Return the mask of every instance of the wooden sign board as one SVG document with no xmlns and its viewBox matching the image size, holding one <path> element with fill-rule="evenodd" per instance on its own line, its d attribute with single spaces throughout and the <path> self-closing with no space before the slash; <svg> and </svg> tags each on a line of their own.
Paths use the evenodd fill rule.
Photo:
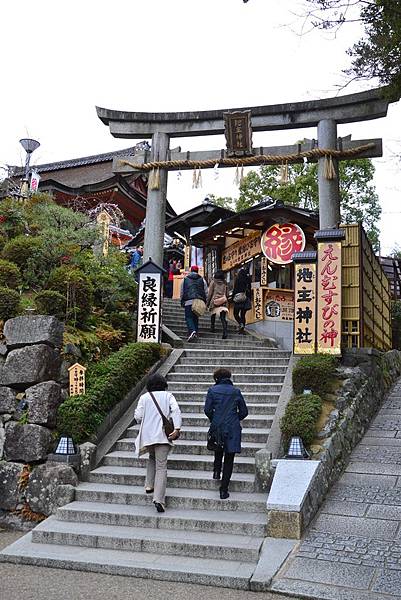
<svg viewBox="0 0 401 600">
<path fill-rule="evenodd" d="M 227 151 L 227 156 L 241 156 L 252 155 L 252 138 L 251 115 L 251 111 L 239 111 L 223 113 L 224 120 Z"/>
<path fill-rule="evenodd" d="M 342 268 L 341 259 L 341 241 L 335 241 L 318 241 L 318 267 L 317 290 L 317 342 L 318 352 L 341 355 L 341 272 Z"/>
<path fill-rule="evenodd" d="M 257 288 L 253 288 L 253 307 L 254 319 L 255 321 L 259 321 L 264 319 L 263 308 L 263 288 L 259 287 L 255 287 Z"/>
<path fill-rule="evenodd" d="M 295 304 L 294 327 L 294 354 L 306 355 L 315 353 L 316 343 L 316 262 L 295 264 Z"/>
<path fill-rule="evenodd" d="M 86 367 L 78 363 L 76 363 L 68 369 L 69 373 L 69 396 L 81 395 L 85 394 L 85 375 Z"/>
<path fill-rule="evenodd" d="M 294 292 L 291 290 L 267 289 L 265 291 L 264 314 L 264 319 L 271 321 L 292 321 L 294 317 Z"/>
<path fill-rule="evenodd" d="M 233 244 L 225 249 L 222 254 L 222 269 L 225 271 L 232 269 L 233 267 L 242 263 L 249 258 L 250 258 L 261 252 L 260 237 L 260 233 L 257 232 Z"/>
<path fill-rule="evenodd" d="M 161 308 L 161 300 L 162 278 L 161 272 L 151 272 L 139 271 L 138 301 L 137 342 L 149 342 L 160 343 Z"/>
</svg>

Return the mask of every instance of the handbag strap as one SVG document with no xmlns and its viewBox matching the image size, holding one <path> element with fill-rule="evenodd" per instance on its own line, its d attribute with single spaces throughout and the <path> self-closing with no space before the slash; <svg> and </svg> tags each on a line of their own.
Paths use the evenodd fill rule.
<svg viewBox="0 0 401 600">
<path fill-rule="evenodd" d="M 162 411 L 155 397 L 152 392 L 149 391 L 148 393 L 149 393 L 163 421 L 166 417 Z"/>
</svg>

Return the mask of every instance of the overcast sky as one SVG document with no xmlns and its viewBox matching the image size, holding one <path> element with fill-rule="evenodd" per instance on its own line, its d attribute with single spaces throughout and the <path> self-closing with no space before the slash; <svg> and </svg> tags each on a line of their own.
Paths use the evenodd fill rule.
<svg viewBox="0 0 401 600">
<path fill-rule="evenodd" d="M 22 137 L 32 137 L 40 141 L 41 147 L 33 154 L 32 164 L 62 160 L 129 147 L 131 141 L 114 139 L 96 115 L 95 106 L 136 111 L 168 111 L 214 109 L 282 103 L 334 96 L 370 88 L 372 84 L 353 84 L 339 92 L 339 87 L 346 82 L 341 72 L 349 63 L 345 50 L 358 39 L 360 31 L 356 25 L 344 27 L 336 35 L 315 31 L 300 35 L 304 2 L 296 0 L 206 0 L 85 0 L 64 2 L 15 0 L 1 6 L 2 30 L 0 41 L 3 81 L 0 103 L 0 165 L 24 163 L 24 152 L 17 141 Z M 384 158 L 374 160 L 377 171 L 375 181 L 383 209 L 381 228 L 382 254 L 389 253 L 399 239 L 401 182 L 399 163 L 401 110 L 400 103 L 390 106 L 388 117 L 380 120 L 340 126 L 339 136 L 352 135 L 354 139 L 383 137 Z M 175 172 L 169 175 L 168 199 L 179 213 L 199 203 L 208 194 L 233 195 L 239 192 L 233 184 L 234 171 L 226 169 L 215 179 L 212 171 L 203 171 L 203 189 L 192 190 L 192 175 L 187 172 L 178 180 Z M 253 134 L 254 145 L 291 144 L 304 137 L 317 137 L 315 129 Z M 183 150 L 225 147 L 224 137 L 172 139 L 171 148 L 181 144 Z"/>
</svg>

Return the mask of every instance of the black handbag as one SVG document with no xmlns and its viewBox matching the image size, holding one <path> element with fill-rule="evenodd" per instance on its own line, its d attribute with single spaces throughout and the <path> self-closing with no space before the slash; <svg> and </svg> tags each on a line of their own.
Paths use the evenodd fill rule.
<svg viewBox="0 0 401 600">
<path fill-rule="evenodd" d="M 167 437 L 168 438 L 174 431 L 175 430 L 174 425 L 171 419 L 167 418 L 161 410 L 159 405 L 157 401 L 152 392 L 149 392 L 150 395 L 162 419 L 163 427 L 165 433 Z"/>
<path fill-rule="evenodd" d="M 221 426 L 228 411 L 231 406 L 228 402 L 227 405 L 220 420 L 219 424 L 211 424 L 208 431 L 207 436 L 207 450 L 215 452 L 216 450 L 220 450 L 224 448 L 224 438 L 221 431 Z"/>
</svg>

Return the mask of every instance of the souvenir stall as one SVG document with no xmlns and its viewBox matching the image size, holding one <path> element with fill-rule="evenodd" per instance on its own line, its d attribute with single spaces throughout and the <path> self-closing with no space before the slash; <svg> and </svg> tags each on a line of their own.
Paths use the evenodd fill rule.
<svg viewBox="0 0 401 600">
<path fill-rule="evenodd" d="M 234 281 L 239 269 L 244 266 L 248 269 L 252 280 L 252 308 L 247 314 L 247 326 L 255 331 L 276 339 L 282 347 L 292 350 L 293 346 L 294 299 L 295 275 L 292 255 L 296 252 L 317 249 L 314 234 L 318 227 L 318 213 L 270 200 L 230 217 L 192 237 L 192 242 L 204 248 L 204 263 L 211 275 L 217 267 L 224 270 L 229 290 L 233 289 Z M 232 317 L 233 306 L 230 302 L 230 312 Z"/>
</svg>

